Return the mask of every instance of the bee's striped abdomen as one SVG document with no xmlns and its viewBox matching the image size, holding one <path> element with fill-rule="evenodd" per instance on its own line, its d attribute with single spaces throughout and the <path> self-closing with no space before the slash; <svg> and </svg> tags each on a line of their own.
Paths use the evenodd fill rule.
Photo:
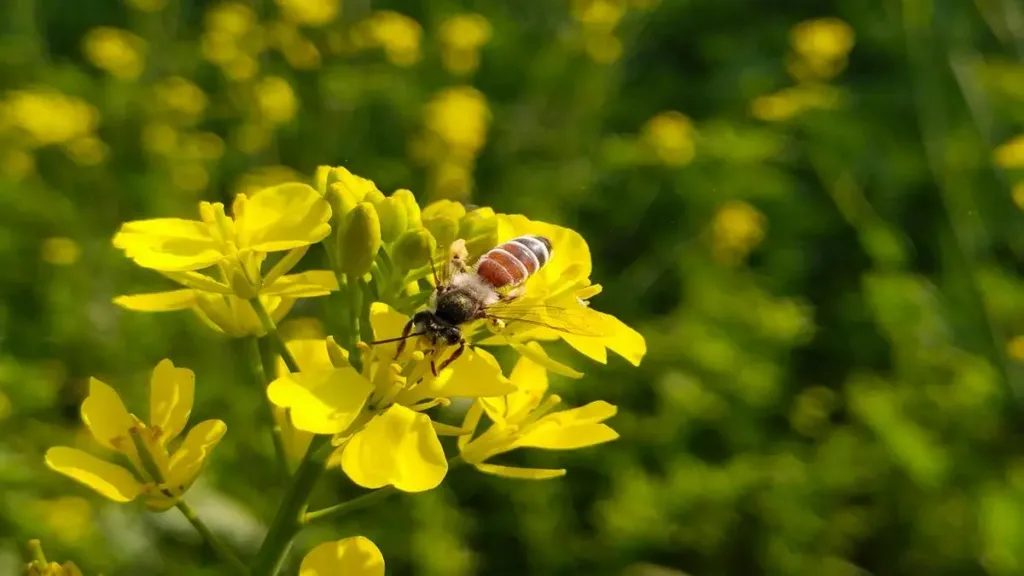
<svg viewBox="0 0 1024 576">
<path fill-rule="evenodd" d="M 551 257 L 551 242 L 542 236 L 522 236 L 505 242 L 482 256 L 477 265 L 477 274 L 494 288 L 512 287 L 520 285 L 544 266 Z"/>
</svg>

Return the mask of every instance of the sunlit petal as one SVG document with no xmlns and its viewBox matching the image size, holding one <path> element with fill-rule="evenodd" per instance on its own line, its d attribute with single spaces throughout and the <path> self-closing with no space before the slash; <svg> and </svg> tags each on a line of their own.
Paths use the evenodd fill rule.
<svg viewBox="0 0 1024 576">
<path fill-rule="evenodd" d="M 112 299 L 115 304 L 129 310 L 147 312 L 174 311 L 192 308 L 196 303 L 196 291 L 191 289 L 182 289 L 171 291 L 119 296 Z"/>
<path fill-rule="evenodd" d="M 560 375 L 575 379 L 582 378 L 584 374 L 543 354 L 538 352 L 536 347 L 530 347 L 513 340 L 506 339 L 506 342 L 521 355 L 528 358 L 542 366 L 549 371 Z"/>
<path fill-rule="evenodd" d="M 90 378 L 89 396 L 85 400 L 81 407 L 81 415 L 84 422 L 98 442 L 102 445 L 113 450 L 121 450 L 125 449 L 124 442 L 129 442 L 128 437 L 134 422 L 116 391 L 110 386 L 95 378 Z M 115 442 L 119 437 L 122 442 Z"/>
<path fill-rule="evenodd" d="M 259 191 L 244 202 L 244 214 L 235 214 L 238 239 L 241 247 L 263 252 L 282 251 L 319 242 L 330 233 L 331 206 L 310 186 L 299 183 L 286 183 Z"/>
<path fill-rule="evenodd" d="M 308 339 L 290 339 L 286 345 L 298 364 L 300 370 L 307 371 L 330 370 L 334 367 L 328 354 L 325 340 L 320 338 Z M 283 375 L 289 372 L 283 359 L 278 355 L 276 367 L 276 375 Z"/>
<path fill-rule="evenodd" d="M 151 269 L 170 271 L 199 270 L 213 265 L 224 257 L 205 224 L 198 221 L 170 218 L 161 218 L 127 222 L 123 224 L 113 240 L 114 246 L 122 250 L 139 265 Z"/>
<path fill-rule="evenodd" d="M 164 444 L 178 436 L 185 427 L 193 405 L 194 397 L 195 374 L 187 368 L 178 368 L 168 359 L 163 359 L 154 369 L 151 380 L 150 405 L 150 424 L 161 429 L 160 442 Z"/>
<path fill-rule="evenodd" d="M 370 421 L 365 428 L 348 442 L 342 454 L 342 468 L 353 482 L 367 488 L 379 488 L 390 484 L 405 492 L 420 492 L 434 488 L 441 483 L 447 471 L 447 464 L 442 447 L 428 417 L 399 405 L 393 405 L 387 411 Z"/>
<path fill-rule="evenodd" d="M 617 408 L 607 402 L 597 401 L 581 407 L 547 415 L 540 420 L 516 441 L 516 446 L 566 450 L 587 447 L 617 439 L 618 435 L 613 429 L 601 422 L 615 415 Z"/>
<path fill-rule="evenodd" d="M 334 434 L 344 431 L 359 413 L 373 388 L 372 384 L 350 366 L 327 370 L 312 370 L 284 376 L 273 381 L 268 388 L 268 396 L 274 405 L 290 410 L 292 422 L 297 429 L 317 434 Z"/>
<path fill-rule="evenodd" d="M 298 298 L 324 296 L 338 289 L 337 279 L 333 271 L 316 270 L 279 277 L 274 283 L 260 291 L 260 294 L 265 296 L 274 295 Z"/>
<path fill-rule="evenodd" d="M 46 451 L 45 459 L 47 466 L 55 471 L 65 475 L 94 490 L 108 499 L 118 502 L 127 502 L 136 498 L 141 491 L 141 485 L 129 471 L 122 467 L 105 461 L 80 450 L 67 447 L 53 447 Z"/>
<path fill-rule="evenodd" d="M 344 539 L 334 542 L 328 542 L 318 545 L 305 556 L 299 568 L 299 576 L 383 576 L 385 572 L 385 565 L 383 557 L 380 551 L 374 543 L 365 537 L 359 536 Z"/>
<path fill-rule="evenodd" d="M 416 403 L 428 398 L 473 397 L 490 397 L 501 396 L 515 391 L 515 387 L 510 380 L 503 375 L 496 359 L 487 351 L 467 347 L 462 356 L 439 374 L 437 378 L 427 380 L 399 396 L 398 401 L 407 405 Z"/>
<path fill-rule="evenodd" d="M 375 340 L 401 337 L 403 329 L 410 318 L 383 303 L 375 302 L 371 304 L 369 318 Z M 381 357 L 394 358 L 397 351 L 398 343 L 376 345 Z M 406 354 L 411 353 L 412 345 L 406 347 Z"/>
<path fill-rule="evenodd" d="M 223 437 L 226 432 L 226 424 L 219 420 L 206 420 L 193 427 L 188 433 L 180 446 L 171 457 L 165 480 L 168 485 L 178 490 L 183 491 L 193 482 L 200 471 L 206 459 Z"/>
</svg>

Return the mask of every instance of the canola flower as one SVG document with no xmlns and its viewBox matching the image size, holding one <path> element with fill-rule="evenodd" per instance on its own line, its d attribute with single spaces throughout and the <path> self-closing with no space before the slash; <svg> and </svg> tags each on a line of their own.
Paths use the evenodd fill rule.
<svg viewBox="0 0 1024 576">
<path fill-rule="evenodd" d="M 581 407 L 560 409 L 561 398 L 548 392 L 549 372 L 578 379 L 582 373 L 550 357 L 546 348 L 560 340 L 587 358 L 606 364 L 610 350 L 636 366 L 646 353 L 646 341 L 635 329 L 589 305 L 602 288 L 591 281 L 592 263 L 586 241 L 572 229 L 445 200 L 421 207 L 412 191 L 401 189 L 386 196 L 373 182 L 341 167 L 322 166 L 315 173 L 312 186 L 295 182 L 273 184 L 238 195 L 229 215 L 221 203 L 200 203 L 200 220 L 157 218 L 124 223 L 112 241 L 133 262 L 183 285 L 179 290 L 117 297 L 117 304 L 136 311 L 192 310 L 213 329 L 242 341 L 243 358 L 266 401 L 264 416 L 287 487 L 261 545 L 252 557 L 243 559 L 216 538 L 182 499 L 226 431 L 223 421 L 203 421 L 184 434 L 194 395 L 194 374 L 164 359 L 152 373 L 149 424 L 130 414 L 113 388 L 93 378 L 81 417 L 98 443 L 126 460 L 126 467 L 71 447 L 52 447 L 44 458 L 51 468 L 120 503 L 140 499 L 153 511 L 178 508 L 235 574 L 277 575 L 295 536 L 308 524 L 345 514 L 398 492 L 413 494 L 437 488 L 456 465 L 466 464 L 482 472 L 517 479 L 553 479 L 566 470 L 520 468 L 501 463 L 504 453 L 524 448 L 571 450 L 599 445 L 619 437 L 609 423 L 617 408 L 598 399 Z M 515 305 L 532 312 L 530 322 L 480 320 L 460 326 L 468 344 L 456 358 L 456 350 L 416 334 L 401 347 L 394 339 L 434 292 L 436 267 L 453 254 L 470 262 L 507 239 L 527 234 L 543 235 L 555 246 L 547 265 L 528 279 Z M 376 576 L 384 573 L 384 555 L 370 539 L 357 536 L 316 545 L 301 561 L 299 575 L 344 574 Z M 277 327 L 299 297 L 327 296 L 337 313 L 318 329 L 286 342 Z M 313 489 L 337 470 L 368 492 L 352 500 L 310 511 L 306 508 Z M 331 269 L 289 273 L 315 243 L 324 246 Z M 489 348 L 508 346 L 520 356 L 508 376 Z M 455 399 L 467 399 L 470 407 L 452 423 L 448 410 L 437 415 L 429 409 L 452 406 Z M 441 437 L 455 437 L 455 451 L 446 455 Z M 270 357 L 262 344 L 276 345 L 276 356 Z"/>
</svg>

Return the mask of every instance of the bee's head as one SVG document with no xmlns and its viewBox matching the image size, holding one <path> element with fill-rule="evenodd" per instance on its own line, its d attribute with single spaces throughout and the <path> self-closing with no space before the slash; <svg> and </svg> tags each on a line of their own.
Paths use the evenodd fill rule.
<svg viewBox="0 0 1024 576">
<path fill-rule="evenodd" d="M 423 328 L 433 342 L 442 342 L 449 345 L 459 344 L 462 340 L 462 335 L 460 327 L 456 324 L 448 322 L 444 317 L 440 316 L 436 313 L 427 312 L 423 320 Z"/>
</svg>

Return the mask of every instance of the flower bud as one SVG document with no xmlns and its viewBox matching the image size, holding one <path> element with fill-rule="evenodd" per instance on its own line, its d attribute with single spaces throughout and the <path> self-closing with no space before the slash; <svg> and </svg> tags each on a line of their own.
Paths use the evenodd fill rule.
<svg viewBox="0 0 1024 576">
<path fill-rule="evenodd" d="M 428 264 L 432 255 L 436 249 L 437 242 L 428 230 L 422 228 L 418 228 L 407 231 L 399 237 L 394 246 L 391 255 L 394 262 L 399 269 L 406 271 Z"/>
<path fill-rule="evenodd" d="M 398 189 L 390 196 L 400 201 L 405 207 L 408 218 L 408 228 L 417 228 L 422 226 L 421 210 L 412 192 L 407 189 Z"/>
<path fill-rule="evenodd" d="M 333 170 L 330 166 L 321 165 L 316 168 L 314 179 L 314 185 L 318 192 L 322 197 L 327 198 L 329 188 L 328 181 Z"/>
<path fill-rule="evenodd" d="M 381 245 L 381 229 L 379 217 L 372 204 L 368 202 L 359 202 L 346 217 L 344 231 L 339 237 L 340 269 L 351 279 L 359 278 L 368 272 Z"/>
<path fill-rule="evenodd" d="M 358 203 L 364 200 L 368 193 L 376 190 L 376 185 L 370 180 L 354 175 L 343 167 L 331 168 L 323 174 L 323 183 L 326 197 L 331 204 L 332 210 L 339 222 L 343 222 L 346 214 Z M 321 169 L 317 170 L 317 184 L 320 185 Z"/>
<path fill-rule="evenodd" d="M 467 247 L 470 254 L 479 255 L 498 244 L 498 220 L 493 210 L 489 208 L 478 208 L 468 213 L 462 218 L 458 234 L 460 238 L 466 239 Z"/>
<path fill-rule="evenodd" d="M 380 220 L 381 232 L 381 236 L 384 243 L 389 244 L 395 241 L 408 228 L 408 217 L 405 205 L 398 199 L 393 197 L 389 197 L 374 205 Z"/>
<path fill-rule="evenodd" d="M 329 185 L 327 199 L 331 205 L 334 221 L 338 223 L 335 228 L 340 230 L 343 226 L 347 215 L 361 199 L 338 181 Z"/>
<path fill-rule="evenodd" d="M 439 245 L 444 246 L 448 246 L 458 238 L 459 230 L 459 223 L 457 219 L 442 216 L 429 219 L 424 219 L 423 225 L 431 234 Z"/>
</svg>

